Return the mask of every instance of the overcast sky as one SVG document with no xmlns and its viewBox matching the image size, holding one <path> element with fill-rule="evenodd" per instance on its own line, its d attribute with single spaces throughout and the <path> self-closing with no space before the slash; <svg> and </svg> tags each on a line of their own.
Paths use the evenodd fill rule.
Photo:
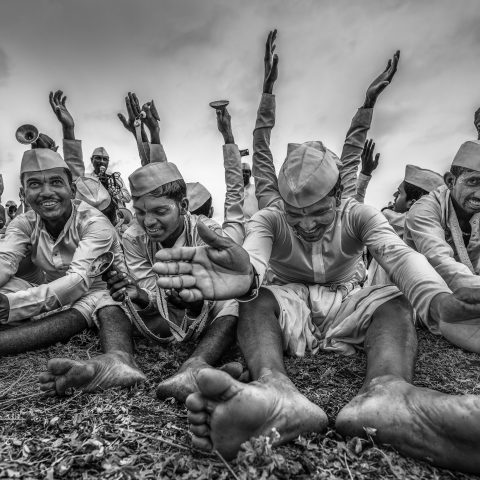
<svg viewBox="0 0 480 480">
<path fill-rule="evenodd" d="M 405 1 L 383 0 L 344 1 L 298 0 L 142 0 L 11 0 L 0 0 L 0 169 L 6 184 L 2 202 L 17 197 L 19 165 L 24 148 L 14 140 L 14 131 L 21 123 L 32 123 L 61 143 L 61 129 L 48 104 L 48 91 L 60 88 L 68 95 L 68 106 L 75 118 L 77 138 L 82 139 L 87 163 L 94 148 L 103 145 L 110 154 L 111 166 L 125 177 L 140 165 L 134 139 L 121 125 L 115 114 L 124 110 L 124 95 L 135 90 L 141 102 L 154 98 L 161 117 L 161 137 L 169 160 L 177 164 L 187 181 L 201 181 L 213 194 L 216 213 L 222 215 L 225 188 L 222 161 L 222 138 L 217 129 L 214 111 L 208 107 L 208 101 L 229 98 L 235 138 L 240 148 L 249 148 L 262 86 L 264 42 L 269 29 L 278 28 L 277 48 L 280 72 L 275 91 L 277 98 L 277 122 L 271 139 L 277 171 L 285 156 L 287 143 L 321 139 L 333 151 L 340 153 L 345 134 L 356 109 L 363 103 L 365 89 L 397 49 L 402 50 L 398 74 L 377 103 L 370 133 L 383 157 L 370 186 L 366 201 L 378 207 L 387 203 L 403 176 L 407 162 L 444 172 L 462 141 L 474 138 L 473 113 L 480 104 L 480 3 L 475 0 L 419 0 Z"/>
</svg>

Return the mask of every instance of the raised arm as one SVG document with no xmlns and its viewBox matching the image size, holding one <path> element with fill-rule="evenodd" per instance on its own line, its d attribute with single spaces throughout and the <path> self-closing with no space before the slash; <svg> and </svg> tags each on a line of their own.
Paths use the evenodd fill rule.
<svg viewBox="0 0 480 480">
<path fill-rule="evenodd" d="M 364 104 L 356 113 L 353 119 L 350 127 L 347 133 L 340 161 L 340 172 L 342 179 L 343 191 L 342 198 L 355 197 L 357 188 L 357 173 L 368 130 L 369 130 L 373 113 L 373 109 L 379 96 L 391 82 L 397 70 L 398 62 L 401 54 L 398 50 L 393 57 L 388 62 L 385 70 L 377 77 L 373 81 L 369 86 L 367 90 Z"/>
<path fill-rule="evenodd" d="M 62 127 L 63 137 L 63 147 L 64 159 L 72 173 L 73 181 L 80 177 L 85 175 L 85 166 L 83 156 L 81 140 L 77 140 L 75 137 L 75 124 L 72 116 L 66 106 L 66 97 L 60 89 L 55 92 L 50 92 L 49 97 L 49 102 L 51 107 Z"/>
<path fill-rule="evenodd" d="M 243 205 L 244 201 L 244 191 L 243 178 L 241 166 L 241 157 L 238 147 L 235 143 L 231 125 L 231 116 L 226 108 L 216 108 L 217 126 L 224 139 L 223 151 L 225 175 L 226 191 L 224 207 L 224 220 L 222 226 L 223 233 L 239 244 L 243 243 L 245 232 Z"/>
<path fill-rule="evenodd" d="M 265 68 L 262 98 L 258 109 L 255 127 L 253 134 L 253 140 L 252 173 L 255 179 L 255 190 L 258 203 L 259 209 L 274 205 L 283 208 L 283 202 L 278 191 L 278 183 L 272 155 L 270 148 L 270 141 L 271 131 L 275 123 L 275 98 L 273 94 L 273 87 L 278 75 L 278 55 L 274 54 L 275 48 L 276 30 L 269 32 L 266 44 L 264 63 Z"/>
<path fill-rule="evenodd" d="M 367 188 L 371 179 L 371 175 L 378 165 L 380 157 L 380 153 L 374 154 L 375 144 L 371 138 L 365 142 L 361 157 L 361 171 L 357 181 L 356 194 L 354 198 L 361 203 L 364 203 Z"/>
</svg>

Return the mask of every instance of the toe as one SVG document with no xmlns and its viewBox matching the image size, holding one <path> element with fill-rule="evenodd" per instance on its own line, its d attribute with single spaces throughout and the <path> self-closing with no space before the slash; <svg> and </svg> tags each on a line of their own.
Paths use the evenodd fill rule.
<svg viewBox="0 0 480 480">
<path fill-rule="evenodd" d="M 244 369 L 243 368 L 242 364 L 239 362 L 231 362 L 224 365 L 219 369 L 229 374 L 232 378 L 238 379 L 242 374 Z"/>
<path fill-rule="evenodd" d="M 187 398 L 185 403 L 187 407 L 188 410 L 192 412 L 201 412 L 205 411 L 206 407 L 206 401 L 200 393 L 196 392 L 191 394 L 187 397 Z"/>
<path fill-rule="evenodd" d="M 210 451 L 214 448 L 213 447 L 211 440 L 207 437 L 198 437 L 194 435 L 192 437 L 192 443 L 194 447 L 199 449 L 202 450 Z"/>
<path fill-rule="evenodd" d="M 39 382 L 42 383 L 47 383 L 52 382 L 54 381 L 56 377 L 49 372 L 47 371 L 48 372 L 44 372 L 39 375 Z"/>
<path fill-rule="evenodd" d="M 209 415 L 205 412 L 194 412 L 188 411 L 187 417 L 189 422 L 194 425 L 207 424 L 209 423 Z"/>
<path fill-rule="evenodd" d="M 40 390 L 45 391 L 43 392 L 50 391 L 55 391 L 55 382 L 51 381 L 53 382 L 44 382 L 39 385 Z"/>
<path fill-rule="evenodd" d="M 55 358 L 49 360 L 47 364 L 47 368 L 50 373 L 54 375 L 62 375 L 66 373 L 73 367 L 79 364 L 79 362 L 70 359 L 64 358 Z"/>
<path fill-rule="evenodd" d="M 213 399 L 219 398 L 225 401 L 229 400 L 231 398 L 241 390 L 241 384 L 235 380 L 227 373 L 216 369 L 207 368 L 199 371 L 197 375 L 197 383 L 200 391 L 205 397 Z"/>
<path fill-rule="evenodd" d="M 210 431 L 209 427 L 205 424 L 201 424 L 203 425 L 191 425 L 190 428 L 191 433 L 195 436 L 200 437 L 206 437 L 210 435 Z"/>
</svg>

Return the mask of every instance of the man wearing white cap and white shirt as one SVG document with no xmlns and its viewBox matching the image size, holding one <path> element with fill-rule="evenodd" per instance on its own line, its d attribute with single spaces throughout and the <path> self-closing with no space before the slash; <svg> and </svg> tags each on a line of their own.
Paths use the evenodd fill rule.
<svg viewBox="0 0 480 480">
<path fill-rule="evenodd" d="M 99 299 L 106 297 L 105 282 L 88 277 L 87 273 L 91 263 L 98 255 L 111 250 L 114 229 L 103 215 L 89 205 L 74 199 L 75 189 L 69 169 L 60 155 L 49 149 L 34 149 L 24 153 L 21 166 L 21 181 L 25 196 L 32 210 L 15 218 L 8 226 L 4 238 L 0 240 L 0 323 L 16 327 L 0 332 L 0 354 L 5 355 L 47 346 L 69 338 L 92 324 L 92 318 Z M 50 312 L 55 312 L 43 320 L 29 322 L 32 318 Z M 25 263 L 28 258 L 29 268 L 25 269 Z M 116 261 L 119 265 L 122 259 L 117 257 Z M 20 271 L 22 263 L 24 271 Z"/>
<path fill-rule="evenodd" d="M 467 141 L 461 145 L 452 162 L 451 169 L 444 176 L 445 185 L 433 191 L 416 202 L 407 214 L 405 236 L 406 243 L 424 255 L 445 281 L 451 290 L 472 302 L 478 301 L 474 292 L 480 288 L 480 141 Z M 433 333 L 440 334 L 453 343 L 467 350 L 480 353 L 480 318 L 469 320 L 459 316 L 440 323 L 422 319 Z"/>
<path fill-rule="evenodd" d="M 404 179 L 399 186 L 397 191 L 394 196 L 395 202 L 393 206 L 393 210 L 387 209 L 382 210 L 382 212 L 399 236 L 403 239 L 405 221 L 407 213 L 413 204 L 422 197 L 433 191 L 444 184 L 442 176 L 434 171 L 408 164 L 406 165 Z M 375 259 L 369 264 L 367 285 L 379 285 L 391 283 L 391 281 Z M 365 190 L 368 183 L 364 183 Z"/>
<path fill-rule="evenodd" d="M 197 370 L 218 360 L 222 352 L 234 342 L 238 307 L 235 301 L 219 302 L 200 302 L 184 303 L 174 291 L 165 292 L 156 288 L 156 276 L 152 269 L 155 253 L 166 246 L 199 245 L 203 243 L 197 233 L 197 216 L 189 214 L 185 183 L 176 166 L 169 162 L 153 162 L 135 170 L 129 178 L 137 220 L 123 235 L 122 241 L 129 274 L 112 270 L 108 277 L 108 285 L 113 299 L 120 301 L 126 291 L 130 299 L 138 307 L 138 313 L 152 333 L 161 339 L 162 344 L 177 341 L 199 340 L 191 358 L 184 364 L 176 375 L 160 383 L 156 393 L 162 399 L 173 396 L 182 401 L 196 388 L 194 375 Z M 131 356 L 129 346 L 132 341 L 133 331 L 129 320 L 123 317 L 118 319 L 114 330 L 100 326 L 100 337 L 105 339 L 112 350 L 125 356 Z M 114 385 L 109 378 L 109 363 L 99 372 L 98 379 L 93 380 L 98 388 Z M 225 366 L 227 370 L 239 376 L 242 371 L 241 364 L 235 363 Z M 209 227 L 221 234 L 221 227 L 212 220 L 202 216 Z M 102 355 L 91 359 L 97 366 L 110 359 Z M 84 388 L 79 379 L 74 386 Z"/>
<path fill-rule="evenodd" d="M 243 384 L 215 369 L 203 369 L 196 376 L 199 391 L 187 397 L 188 417 L 195 447 L 208 450 L 216 449 L 226 458 L 234 458 L 242 443 L 254 436 L 268 435 L 274 427 L 280 435 L 274 442 L 283 443 L 307 431 L 323 431 L 328 423 L 323 410 L 302 396 L 287 375 L 283 361 L 284 351 L 301 356 L 307 350 L 331 350 L 349 354 L 363 343 L 367 353 L 366 379 L 359 395 L 337 417 L 337 427 L 343 434 L 362 435 L 364 425 L 378 429 L 376 439 L 421 457 L 432 442 L 418 446 L 418 435 L 412 440 L 401 435 L 412 431 L 412 419 L 406 418 L 406 431 L 400 430 L 397 419 L 386 409 L 407 407 L 407 403 L 393 402 L 388 394 L 393 390 L 394 397 L 411 388 L 416 350 L 416 338 L 410 307 L 401 290 L 418 311 L 435 318 L 464 311 L 475 316 L 480 309 L 456 299 L 425 258 L 405 245 L 378 211 L 351 198 L 341 200 L 340 176 L 334 158 L 320 142 L 307 142 L 298 146 L 289 145 L 287 156 L 278 176 L 278 188 L 285 210 L 274 207 L 261 210 L 252 219 L 243 248 L 200 225 L 198 231 L 209 247 L 175 248 L 159 250 L 154 270 L 158 275 L 158 287 L 179 289 L 179 294 L 185 301 L 236 298 L 241 302 L 237 334 L 253 383 Z M 365 246 L 370 247 L 373 254 L 399 287 L 387 286 L 360 288 L 357 267 Z M 268 266 L 273 280 L 261 287 Z M 446 461 L 440 446 L 433 461 Z M 450 457 L 446 462 L 456 463 L 458 458 Z M 429 422 L 421 425 L 428 434 Z"/>
</svg>

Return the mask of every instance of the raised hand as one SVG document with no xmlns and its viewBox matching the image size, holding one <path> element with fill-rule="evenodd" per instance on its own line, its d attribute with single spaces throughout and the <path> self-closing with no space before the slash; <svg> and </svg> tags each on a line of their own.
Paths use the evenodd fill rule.
<svg viewBox="0 0 480 480">
<path fill-rule="evenodd" d="M 275 43 L 277 32 L 276 28 L 275 30 L 269 32 L 266 44 L 264 62 L 265 71 L 264 76 L 263 92 L 266 93 L 272 94 L 274 84 L 277 79 L 278 75 L 278 55 L 274 53 L 276 47 Z"/>
<path fill-rule="evenodd" d="M 201 222 L 198 222 L 198 232 L 207 245 L 196 247 L 176 247 L 169 249 L 162 249 L 156 255 L 157 263 L 154 264 L 153 269 L 159 277 L 157 283 L 160 288 L 178 290 L 180 297 L 186 302 L 190 303 L 201 300 L 219 300 L 236 298 L 245 294 L 251 286 L 254 276 L 248 253 L 239 245 L 229 238 L 218 235 Z"/>
<path fill-rule="evenodd" d="M 400 56 L 400 51 L 397 51 L 394 55 L 392 59 L 389 59 L 385 70 L 377 77 L 373 81 L 368 88 L 366 93 L 366 97 L 365 101 L 364 108 L 372 108 L 375 104 L 378 97 L 383 91 L 391 82 L 396 72 Z"/>
<path fill-rule="evenodd" d="M 218 129 L 222 135 L 224 139 L 225 144 L 235 144 L 234 137 L 232 132 L 231 123 L 231 117 L 227 109 L 228 108 L 220 108 L 216 110 L 217 124 Z"/>
<path fill-rule="evenodd" d="M 125 98 L 126 110 L 127 108 L 128 121 L 122 113 L 118 113 L 117 115 L 120 120 L 125 128 L 136 137 L 135 122 L 141 111 L 140 105 L 137 97 L 135 93 L 129 92 Z M 148 142 L 148 138 L 145 131 L 143 123 L 141 125 L 141 134 L 143 142 Z"/>
<path fill-rule="evenodd" d="M 141 119 L 142 123 L 146 125 L 150 132 L 151 138 L 151 143 L 156 144 L 160 144 L 160 128 L 159 123 L 160 119 L 155 105 L 153 100 L 149 101 L 151 102 L 146 102 L 142 107 L 142 111 L 144 112 L 145 116 Z"/>
<path fill-rule="evenodd" d="M 377 167 L 380 159 L 380 154 L 378 153 L 373 157 L 374 150 L 375 148 L 375 144 L 371 138 L 365 142 L 364 148 L 361 155 L 361 160 L 362 164 L 361 171 L 362 174 L 370 176 Z"/>
<path fill-rule="evenodd" d="M 49 98 L 49 102 L 52 109 L 62 126 L 63 132 L 63 138 L 70 140 L 75 140 L 74 132 L 74 128 L 75 124 L 72 116 L 68 110 L 66 106 L 66 101 L 67 97 L 63 95 L 63 91 L 58 90 L 55 93 L 50 91 Z"/>
</svg>

